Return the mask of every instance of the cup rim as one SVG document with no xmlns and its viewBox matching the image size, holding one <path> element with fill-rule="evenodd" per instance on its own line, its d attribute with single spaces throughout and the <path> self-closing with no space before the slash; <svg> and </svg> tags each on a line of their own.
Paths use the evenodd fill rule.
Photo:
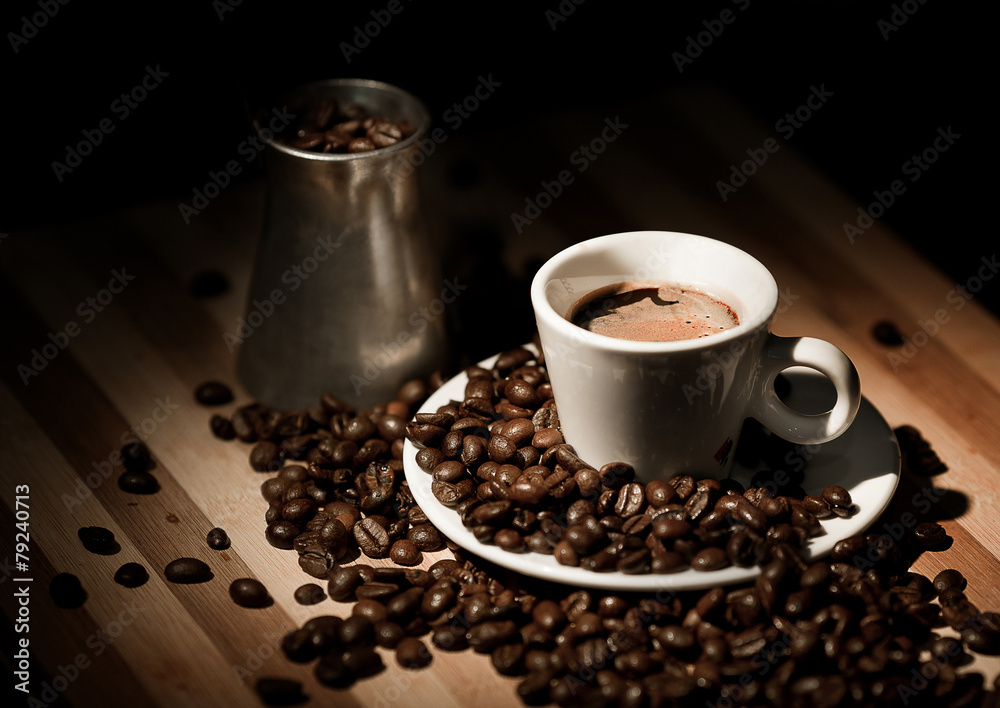
<svg viewBox="0 0 1000 708">
<path fill-rule="evenodd" d="M 557 330 L 564 336 L 595 349 L 628 354 L 652 354 L 691 351 L 713 348 L 751 335 L 768 326 L 776 313 L 778 296 L 777 284 L 769 270 L 754 256 L 726 242 L 701 235 L 674 231 L 638 230 L 600 236 L 573 244 L 552 256 L 538 269 L 531 283 L 530 296 L 536 319 Z M 602 247 L 612 240 L 620 241 L 624 237 L 636 238 L 650 235 L 689 238 L 712 242 L 717 247 L 727 249 L 749 260 L 766 278 L 766 285 L 772 293 L 769 297 L 770 306 L 743 320 L 736 326 L 704 338 L 657 342 L 634 341 L 616 338 L 588 331 L 570 322 L 551 305 L 545 291 L 546 286 L 553 278 L 553 273 L 569 259 L 593 249 Z"/>
<path fill-rule="evenodd" d="M 354 153 L 319 153 L 292 147 L 277 140 L 275 136 L 271 138 L 260 137 L 267 145 L 283 153 L 297 157 L 324 162 L 342 162 L 391 155 L 406 149 L 423 139 L 429 131 L 430 121 L 430 114 L 425 104 L 411 93 L 391 84 L 371 79 L 344 78 L 315 81 L 301 85 L 289 91 L 282 96 L 281 102 L 286 105 L 296 97 L 310 92 L 327 89 L 332 96 L 337 88 L 347 87 L 373 90 L 395 95 L 412 104 L 415 113 L 420 119 L 414 123 L 414 133 L 409 137 L 393 145 L 366 152 Z M 254 128 L 259 130 L 258 116 L 254 116 Z"/>
</svg>

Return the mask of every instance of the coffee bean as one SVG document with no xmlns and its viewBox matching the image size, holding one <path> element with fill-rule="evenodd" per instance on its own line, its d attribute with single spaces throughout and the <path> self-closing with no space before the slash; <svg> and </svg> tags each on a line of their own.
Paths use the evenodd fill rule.
<svg viewBox="0 0 1000 708">
<path fill-rule="evenodd" d="M 342 644 L 351 647 L 374 646 L 375 642 L 375 635 L 374 626 L 372 622 L 363 616 L 359 615 L 353 615 L 343 621 L 339 627 L 339 639 Z"/>
<path fill-rule="evenodd" d="M 443 541 L 436 527 L 429 523 L 423 523 L 412 526 L 407 533 L 407 539 L 411 541 L 420 551 L 433 551 L 440 550 L 443 546 Z"/>
<path fill-rule="evenodd" d="M 473 650 L 479 653 L 490 653 L 500 646 L 512 640 L 518 633 L 517 625 L 511 620 L 483 622 L 470 628 L 468 632 L 468 643 Z"/>
<path fill-rule="evenodd" d="M 905 340 L 895 323 L 887 320 L 882 320 L 873 325 L 872 330 L 873 337 L 881 344 L 894 347 L 903 345 Z"/>
<path fill-rule="evenodd" d="M 645 490 L 641 484 L 633 483 L 627 483 L 620 488 L 617 495 L 615 505 L 615 513 L 622 518 L 628 518 L 643 512 L 645 505 Z"/>
<path fill-rule="evenodd" d="M 395 649 L 397 662 L 404 668 L 412 669 L 425 667 L 431 663 L 432 655 L 426 646 L 419 638 L 413 637 L 405 637 L 398 642 Z"/>
<path fill-rule="evenodd" d="M 371 558 L 381 558 L 386 556 L 391 546 L 389 536 L 386 530 L 371 517 L 366 517 L 354 526 L 353 534 L 358 546 L 365 555 Z"/>
<path fill-rule="evenodd" d="M 114 581 L 119 584 L 125 587 L 132 588 L 138 587 L 146 583 L 149 579 L 149 575 L 144 566 L 139 563 L 133 562 L 128 562 L 119 567 L 114 576 Z"/>
<path fill-rule="evenodd" d="M 937 574 L 933 580 L 933 586 L 936 591 L 941 594 L 950 589 L 964 590 L 967 586 L 967 582 L 965 578 L 959 571 L 952 569 L 946 569 Z"/>
<path fill-rule="evenodd" d="M 255 688 L 262 702 L 269 706 L 281 706 L 296 705 L 307 701 L 309 697 L 302 693 L 302 686 L 300 682 L 290 679 L 267 677 L 261 677 L 256 681 Z"/>
<path fill-rule="evenodd" d="M 356 676 L 344 661 L 343 655 L 332 652 L 323 655 L 314 667 L 314 674 L 318 682 L 332 688 L 344 689 L 350 686 L 356 681 Z"/>
<path fill-rule="evenodd" d="M 121 549 L 116 540 L 113 532 L 103 527 L 93 526 L 88 527 L 83 527 L 78 530 L 78 536 L 84 547 L 89 551 L 96 554 L 105 555 L 111 555 L 116 553 Z"/>
<path fill-rule="evenodd" d="M 673 486 L 668 483 L 664 480 L 652 480 L 645 485 L 645 492 L 647 501 L 650 506 L 658 509 L 666 506 L 674 502 L 677 498 L 677 493 Z"/>
<path fill-rule="evenodd" d="M 286 520 L 278 520 L 268 524 L 265 533 L 265 537 L 269 544 L 276 548 L 287 550 L 292 548 L 294 539 L 300 534 L 300 528 L 293 523 Z"/>
<path fill-rule="evenodd" d="M 212 579 L 213 575 L 209 566 L 201 560 L 188 557 L 182 557 L 168 563 L 164 570 L 164 574 L 167 580 L 174 583 L 183 584 L 202 583 Z"/>
<path fill-rule="evenodd" d="M 923 548 L 931 548 L 942 545 L 948 537 L 946 530 L 940 524 L 933 522 L 925 522 L 917 525 L 914 530 L 914 536 Z"/>
<path fill-rule="evenodd" d="M 420 563 L 422 559 L 421 551 L 414 542 L 408 539 L 401 539 L 392 544 L 389 555 L 391 560 L 399 565 L 410 566 L 416 565 Z"/>
<path fill-rule="evenodd" d="M 250 466 L 257 471 L 269 471 L 273 472 L 279 470 L 282 464 L 280 447 L 271 441 L 264 440 L 255 444 L 250 453 Z"/>
<path fill-rule="evenodd" d="M 207 544 L 209 547 L 215 550 L 224 550 L 230 547 L 231 542 L 225 530 L 221 528 L 215 527 L 209 531 L 206 538 Z"/>
<path fill-rule="evenodd" d="M 158 481 L 155 476 L 146 471 L 125 471 L 118 477 L 117 482 L 120 489 L 128 493 L 145 495 L 157 493 L 160 488 Z"/>
<path fill-rule="evenodd" d="M 230 402 L 234 399 L 231 389 L 224 384 L 216 381 L 208 381 L 199 385 L 195 391 L 195 400 L 200 404 L 206 406 L 219 406 Z"/>
<path fill-rule="evenodd" d="M 832 507 L 849 508 L 852 504 L 851 494 L 843 487 L 836 485 L 831 485 L 822 490 L 822 498 L 828 502 Z"/>
<path fill-rule="evenodd" d="M 691 567 L 697 571 L 711 571 L 720 569 L 729 566 L 730 562 L 724 549 L 715 547 L 708 547 L 700 551 L 692 558 Z"/>
<path fill-rule="evenodd" d="M 322 587 L 314 583 L 309 583 L 299 586 L 294 593 L 294 598 L 298 604 L 305 605 L 313 605 L 323 601 L 326 597 L 326 593 L 323 591 Z"/>
<path fill-rule="evenodd" d="M 56 574 L 49 583 L 49 593 L 57 607 L 65 609 L 75 609 L 80 607 L 87 601 L 87 593 L 83 588 L 78 577 L 73 574 L 64 572 Z"/>
<path fill-rule="evenodd" d="M 241 578 L 233 581 L 230 585 L 229 590 L 229 594 L 232 600 L 238 605 L 245 607 L 262 607 L 271 603 L 271 599 L 266 588 L 260 581 L 250 578 Z"/>
<path fill-rule="evenodd" d="M 150 466 L 151 460 L 150 452 L 147 446 L 141 442 L 136 441 L 125 444 L 120 451 L 122 463 L 126 470 L 136 472 L 146 472 Z"/>
<path fill-rule="evenodd" d="M 232 422 L 229 418 L 218 414 L 213 414 L 209 422 L 210 429 L 214 436 L 222 440 L 233 440 L 236 436 L 236 432 Z"/>
</svg>

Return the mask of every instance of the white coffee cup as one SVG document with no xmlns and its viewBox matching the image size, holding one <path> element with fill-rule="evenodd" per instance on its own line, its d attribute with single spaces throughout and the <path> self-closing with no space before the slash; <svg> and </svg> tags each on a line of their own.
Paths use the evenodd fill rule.
<svg viewBox="0 0 1000 708">
<path fill-rule="evenodd" d="M 840 436 L 851 424 L 861 403 L 860 382 L 855 366 L 843 351 L 826 341 L 809 337 L 779 337 L 768 331 L 778 305 L 778 288 L 772 275 L 757 259 L 726 243 L 700 236 L 675 232 L 641 231 L 603 236 L 573 245 L 548 260 L 532 279 L 531 294 L 539 335 L 564 437 L 581 458 L 596 468 L 615 460 L 633 464 L 638 479 L 645 481 L 681 474 L 721 478 L 729 475 L 744 419 L 752 416 L 782 438 L 801 444 L 819 444 Z M 664 342 L 641 342 L 609 337 L 582 329 L 567 319 L 573 306 L 594 290 L 616 283 L 651 280 L 692 286 L 726 302 L 738 317 L 738 325 L 703 338 Z M 805 414 L 790 409 L 775 394 L 774 379 L 782 370 L 796 365 L 812 368 L 827 376 L 836 389 L 837 401 L 825 414 Z"/>
</svg>

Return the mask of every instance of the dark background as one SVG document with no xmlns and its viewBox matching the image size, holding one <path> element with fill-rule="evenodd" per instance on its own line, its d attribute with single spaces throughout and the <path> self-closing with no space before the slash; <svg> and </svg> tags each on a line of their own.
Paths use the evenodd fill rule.
<svg viewBox="0 0 1000 708">
<path fill-rule="evenodd" d="M 950 127 L 962 137 L 880 220 L 919 248 L 960 284 L 975 272 L 981 256 L 994 254 L 997 230 L 984 216 L 996 185 L 992 129 L 985 125 L 990 22 L 944 1 L 751 3 L 744 11 L 728 0 L 665 8 L 637 3 L 563 0 L 562 9 L 575 9 L 553 31 L 545 11 L 560 11 L 558 0 L 524 4 L 447 4 L 400 0 L 403 9 L 348 65 L 339 47 L 389 2 L 309 4 L 244 1 L 229 8 L 222 0 L 179 6 L 90 4 L 75 0 L 63 5 L 15 54 L 8 38 L 3 47 L 5 98 L 4 192 L 0 231 L 71 220 L 158 198 L 190 198 L 191 189 L 233 156 L 234 147 L 249 134 L 248 107 L 266 96 L 310 80 L 346 76 L 374 78 L 401 86 L 424 99 L 435 117 L 471 90 L 480 74 L 502 77 L 504 89 L 459 130 L 471 136 L 541 112 L 631 100 L 683 82 L 715 83 L 729 89 L 769 123 L 804 100 L 807 86 L 823 83 L 837 95 L 790 142 L 862 204 L 901 175 L 901 164 L 932 143 L 937 129 Z M 61 184 L 50 166 L 104 117 L 112 117 L 116 130 Z M 738 19 L 681 74 L 670 56 L 728 7 Z M 125 121 L 109 113 L 110 101 L 142 80 L 147 65 L 159 66 L 170 75 Z M 3 13 L 3 32 L 22 33 L 23 17 L 37 14 L 45 0 L 14 0 Z M 877 22 L 912 11 L 902 26 L 885 38 Z M 989 283 L 976 298 L 997 312 L 999 288 Z M 246 169 L 240 179 L 256 176 Z"/>
</svg>

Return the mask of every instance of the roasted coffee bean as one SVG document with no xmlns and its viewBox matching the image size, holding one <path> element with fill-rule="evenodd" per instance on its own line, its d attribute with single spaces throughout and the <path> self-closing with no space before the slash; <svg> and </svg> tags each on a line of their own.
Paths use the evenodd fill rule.
<svg viewBox="0 0 1000 708">
<path fill-rule="evenodd" d="M 832 507 L 847 508 L 851 507 L 852 501 L 850 493 L 843 487 L 836 485 L 830 485 L 823 490 L 822 494 L 822 498 L 828 502 Z"/>
<path fill-rule="evenodd" d="M 914 536 L 923 548 L 931 548 L 939 546 L 945 542 L 948 537 L 946 530 L 940 524 L 933 522 L 925 522 L 917 525 L 914 530 Z"/>
<path fill-rule="evenodd" d="M 720 569 L 729 566 L 730 562 L 725 550 L 721 548 L 713 547 L 708 547 L 695 554 L 691 561 L 691 567 L 697 571 L 711 571 Z"/>
<path fill-rule="evenodd" d="M 936 591 L 941 594 L 950 589 L 964 590 L 967 586 L 967 582 L 963 575 L 958 571 L 953 569 L 946 569 L 937 574 L 933 580 L 933 586 Z"/>
<path fill-rule="evenodd" d="M 105 555 L 111 555 L 116 553 L 120 550 L 120 546 L 115 539 L 114 533 L 103 527 L 91 526 L 89 527 L 81 527 L 78 531 L 78 536 L 84 547 L 89 551 L 96 554 Z"/>
<path fill-rule="evenodd" d="M 155 476 L 146 471 L 125 471 L 118 477 L 117 482 L 120 489 L 128 493 L 144 495 L 153 494 L 159 491 L 160 486 Z"/>
<path fill-rule="evenodd" d="M 294 598 L 297 603 L 303 605 L 313 605 L 323 601 L 326 597 L 326 593 L 323 591 L 322 587 L 314 583 L 309 583 L 299 586 L 294 593 Z"/>
<path fill-rule="evenodd" d="M 398 642 L 395 648 L 396 659 L 401 667 L 411 669 L 424 667 L 431 663 L 432 655 L 424 643 L 419 638 L 413 637 L 405 637 Z"/>
<path fill-rule="evenodd" d="M 255 688 L 259 697 L 264 704 L 270 706 L 285 706 L 301 704 L 309 699 L 302 691 L 302 686 L 300 682 L 290 679 L 270 677 L 261 677 L 256 681 Z"/>
<path fill-rule="evenodd" d="M 393 649 L 398 645 L 401 640 L 407 636 L 404 628 L 396 622 L 387 620 L 383 620 L 375 623 L 374 630 L 376 643 L 379 647 L 383 647 L 389 649 Z"/>
<path fill-rule="evenodd" d="M 231 542 L 225 530 L 221 528 L 215 527 L 209 531 L 206 538 L 207 544 L 209 547 L 215 550 L 224 550 L 230 547 Z"/>
<path fill-rule="evenodd" d="M 209 423 L 210 429 L 214 436 L 222 440 L 232 440 L 237 436 L 232 421 L 228 418 L 219 414 L 213 414 L 210 419 Z"/>
<path fill-rule="evenodd" d="M 367 517 L 354 525 L 353 534 L 358 546 L 365 555 L 371 558 L 384 558 L 391 548 L 389 535 L 386 530 L 371 517 Z"/>
<path fill-rule="evenodd" d="M 122 463 L 126 470 L 138 472 L 144 472 L 148 470 L 151 462 L 151 456 L 148 448 L 144 443 L 137 441 L 127 443 L 121 448 L 120 452 Z"/>
<path fill-rule="evenodd" d="M 966 626 L 961 632 L 961 637 L 968 647 L 975 652 L 987 655 L 997 655 L 1000 651 L 1000 633 L 980 626 Z"/>
<path fill-rule="evenodd" d="M 313 577 L 320 579 L 327 579 L 331 570 L 336 567 L 336 559 L 331 553 L 325 550 L 322 546 L 314 544 L 305 548 L 299 556 L 298 561 L 300 568 L 305 572 Z"/>
<path fill-rule="evenodd" d="M 892 321 L 886 320 L 882 320 L 873 325 L 872 330 L 873 337 L 880 343 L 884 345 L 893 347 L 902 346 L 906 341 L 896 325 Z"/>
<path fill-rule="evenodd" d="M 199 385 L 195 391 L 195 399 L 198 404 L 205 406 L 216 406 L 223 405 L 232 401 L 233 397 L 231 389 L 224 384 L 216 381 L 208 381 Z"/>
<path fill-rule="evenodd" d="M 182 557 L 168 563 L 164 571 L 165 578 L 171 582 L 181 584 L 189 584 L 206 582 L 214 577 L 210 567 L 201 560 L 188 557 Z"/>
<path fill-rule="evenodd" d="M 287 550 L 292 548 L 294 540 L 299 534 L 300 530 L 298 526 L 291 522 L 286 520 L 277 520 L 267 525 L 265 532 L 265 537 L 269 544 L 276 548 Z"/>
<path fill-rule="evenodd" d="M 412 422 L 407 424 L 406 429 L 406 436 L 416 447 L 435 447 L 441 443 L 447 431 L 442 426 Z"/>
<path fill-rule="evenodd" d="M 328 587 L 328 593 L 331 598 L 338 602 L 344 602 L 355 596 L 355 590 L 364 582 L 359 567 L 355 566 L 340 566 L 331 572 Z"/>
<path fill-rule="evenodd" d="M 386 621 L 388 616 L 386 606 L 376 600 L 367 598 L 362 598 L 355 603 L 352 609 L 351 614 L 365 617 L 374 625 L 380 622 Z"/>
<path fill-rule="evenodd" d="M 49 593 L 57 607 L 65 609 L 75 609 L 80 607 L 87 601 L 87 594 L 76 575 L 63 572 L 55 575 L 49 583 Z"/>
<path fill-rule="evenodd" d="M 627 483 L 619 489 L 616 499 L 615 506 L 615 512 L 619 517 L 628 518 L 640 514 L 644 510 L 645 504 L 645 490 L 641 484 L 633 483 Z"/>
<path fill-rule="evenodd" d="M 389 555 L 391 560 L 399 565 L 410 566 L 416 565 L 420 563 L 422 559 L 421 551 L 414 542 L 408 539 L 402 539 L 395 541 L 391 547 Z"/>
<path fill-rule="evenodd" d="M 436 527 L 429 523 L 423 523 L 412 526 L 407 533 L 407 539 L 413 543 L 420 551 L 433 551 L 440 550 L 443 546 L 442 539 Z"/>
<path fill-rule="evenodd" d="M 314 675 L 319 682 L 329 687 L 341 689 L 351 686 L 358 676 L 346 665 L 342 654 L 332 652 L 322 655 L 314 668 Z"/>
<path fill-rule="evenodd" d="M 523 537 L 516 529 L 501 529 L 493 535 L 493 543 L 506 551 L 517 552 L 524 550 L 525 546 Z"/>
<path fill-rule="evenodd" d="M 265 586 L 258 580 L 251 578 L 241 578 L 233 581 L 230 585 L 229 590 L 229 594 L 232 600 L 238 605 L 245 607 L 262 607 L 271 603 L 271 599 Z"/>
<path fill-rule="evenodd" d="M 474 494 L 475 484 L 471 479 L 464 479 L 456 484 L 438 481 L 433 481 L 431 485 L 432 493 L 435 497 L 442 505 L 453 508 L 466 499 Z"/>
<path fill-rule="evenodd" d="M 647 501 L 650 506 L 658 509 L 666 506 L 677 500 L 677 493 L 673 486 L 664 480 L 654 480 L 649 482 L 645 486 L 645 493 Z"/>
<path fill-rule="evenodd" d="M 144 584 L 148 581 L 149 577 L 148 573 L 144 566 L 139 563 L 133 562 L 128 562 L 119 567 L 114 576 L 114 581 L 119 584 L 125 587 L 132 588 L 138 587 Z"/>
<path fill-rule="evenodd" d="M 512 620 L 483 622 L 470 628 L 468 632 L 468 643 L 473 650 L 479 653 L 491 653 L 498 647 L 512 640 L 519 635 L 517 626 Z"/>
<path fill-rule="evenodd" d="M 346 646 L 353 647 L 374 646 L 375 642 L 375 633 L 373 623 L 365 617 L 361 615 L 352 615 L 341 622 L 338 631 L 338 636 L 341 643 Z"/>
<path fill-rule="evenodd" d="M 279 470 L 282 464 L 280 448 L 274 443 L 266 439 L 255 444 L 251 451 L 250 458 L 250 466 L 257 471 L 268 471 L 273 472 Z"/>
</svg>

